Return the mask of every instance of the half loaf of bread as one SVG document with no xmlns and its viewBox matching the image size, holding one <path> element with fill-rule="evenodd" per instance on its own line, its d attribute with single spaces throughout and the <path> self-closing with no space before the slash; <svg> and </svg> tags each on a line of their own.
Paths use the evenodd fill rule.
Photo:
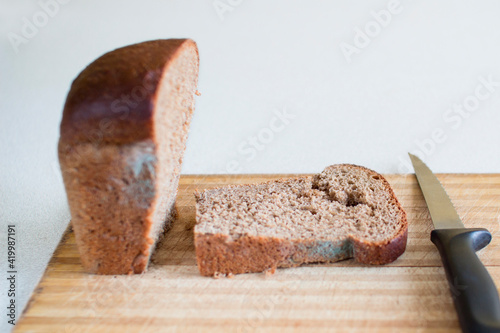
<svg viewBox="0 0 500 333">
<path fill-rule="evenodd" d="M 382 175 L 363 167 L 346 164 L 329 166 L 321 173 L 314 176 L 280 180 L 254 185 L 239 185 L 208 190 L 196 194 L 196 210 L 195 243 L 198 266 L 202 275 L 233 274 L 250 272 L 273 271 L 278 267 L 290 267 L 313 262 L 332 262 L 353 257 L 360 263 L 373 264 L 385 264 L 394 261 L 405 251 L 408 225 L 406 216 L 390 185 Z"/>
<path fill-rule="evenodd" d="M 58 150 L 60 164 L 69 204 L 74 232 L 82 263 L 86 271 L 99 274 L 123 274 L 140 273 L 146 270 L 150 256 L 159 235 L 171 222 L 187 134 L 194 106 L 194 95 L 196 91 L 199 59 L 196 43 L 188 39 L 171 39 L 145 42 L 124 47 L 105 54 L 86 67 L 73 82 L 64 107 Z"/>
</svg>

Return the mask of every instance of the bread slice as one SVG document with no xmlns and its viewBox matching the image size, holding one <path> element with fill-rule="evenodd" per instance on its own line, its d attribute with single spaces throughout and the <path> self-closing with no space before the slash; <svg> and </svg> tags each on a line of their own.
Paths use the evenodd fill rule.
<svg viewBox="0 0 500 333">
<path fill-rule="evenodd" d="M 66 101 L 61 124 L 58 150 L 60 163 L 72 218 L 72 223 L 83 266 L 87 272 L 101 274 L 127 274 L 144 272 L 159 234 L 170 225 L 187 135 L 193 109 L 198 73 L 198 53 L 196 44 L 190 39 L 172 39 L 151 41 L 119 48 L 100 57 L 83 70 L 73 82 Z"/>
<path fill-rule="evenodd" d="M 314 176 L 279 180 L 256 185 L 241 185 L 208 190 L 196 194 L 196 210 L 195 243 L 198 266 L 201 274 L 206 276 L 274 270 L 278 267 L 290 267 L 313 262 L 332 262 L 354 257 L 358 262 L 369 264 L 385 264 L 394 261 L 405 251 L 408 225 L 406 215 L 389 184 L 383 176 L 364 167 L 346 164 L 328 166 L 323 172 Z"/>
</svg>

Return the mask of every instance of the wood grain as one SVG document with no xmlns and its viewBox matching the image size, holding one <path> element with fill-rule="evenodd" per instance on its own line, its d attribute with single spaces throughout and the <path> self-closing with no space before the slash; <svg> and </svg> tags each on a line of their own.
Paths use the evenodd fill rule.
<svg viewBox="0 0 500 333">
<path fill-rule="evenodd" d="M 153 256 L 153 262 L 147 274 L 131 276 L 99 276 L 86 274 L 82 270 L 73 234 L 70 228 L 63 238 L 16 328 L 16 332 L 214 332 L 226 331 L 247 332 L 299 332 L 304 331 L 327 332 L 460 332 L 450 293 L 437 251 L 429 239 L 432 224 L 424 201 L 414 175 L 387 175 L 389 180 L 408 215 L 410 225 L 408 246 L 405 254 L 392 264 L 379 267 L 361 265 L 351 260 L 330 264 L 318 264 L 289 269 L 278 269 L 274 275 L 246 274 L 220 279 L 201 277 L 197 270 L 194 252 L 192 229 L 195 222 L 194 190 L 232 184 L 255 183 L 294 175 L 213 175 L 209 176 L 185 176 L 181 178 L 177 202 L 178 218 Z M 493 235 L 493 242 L 478 254 L 499 287 L 500 284 L 500 174 L 483 174 L 469 175 L 443 174 L 438 175 L 467 227 L 486 227 Z"/>
</svg>

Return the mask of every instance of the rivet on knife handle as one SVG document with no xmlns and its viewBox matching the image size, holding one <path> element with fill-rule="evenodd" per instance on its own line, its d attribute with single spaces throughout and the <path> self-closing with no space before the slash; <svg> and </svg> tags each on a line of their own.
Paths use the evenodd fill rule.
<svg viewBox="0 0 500 333">
<path fill-rule="evenodd" d="M 413 164 L 418 182 L 430 212 L 435 229 L 431 233 L 431 240 L 437 247 L 441 256 L 455 306 L 463 332 L 472 333 L 500 332 L 500 302 L 497 289 L 490 275 L 475 253 L 490 243 L 492 237 L 488 230 L 480 228 L 469 229 L 464 227 L 447 194 L 437 178 L 427 166 L 416 156 L 409 154 Z"/>
</svg>

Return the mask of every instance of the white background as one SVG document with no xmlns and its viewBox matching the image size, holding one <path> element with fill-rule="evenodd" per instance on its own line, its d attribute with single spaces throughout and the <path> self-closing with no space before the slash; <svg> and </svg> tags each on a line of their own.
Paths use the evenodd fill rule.
<svg viewBox="0 0 500 333">
<path fill-rule="evenodd" d="M 389 1 L 229 1 L 90 1 L 74 0 L 62 5 L 43 23 L 43 9 L 38 1 L 12 1 L 0 0 L 0 215 L 1 309 L 6 307 L 6 224 L 17 225 L 18 306 L 23 307 L 42 273 L 70 218 L 57 163 L 56 146 L 63 104 L 71 82 L 84 67 L 100 55 L 117 47 L 152 39 L 190 37 L 198 43 L 201 61 L 199 91 L 182 173 L 314 173 L 330 164 L 342 162 L 361 164 L 383 173 L 410 172 L 406 152 L 420 150 L 420 155 L 437 172 L 500 172 L 500 129 L 500 26 L 498 1 L 403 1 L 383 26 L 375 21 L 374 14 L 388 9 Z M 36 19 L 41 27 L 27 38 L 23 36 L 23 26 Z M 294 116 L 283 125 L 273 120 L 276 113 L 285 111 Z M 468 102 L 470 111 L 459 116 L 452 108 Z M 347 58 L 342 51 L 349 44 L 358 50 Z M 488 79 L 498 83 L 488 91 L 480 81 Z M 14 35 L 27 39 L 17 46 L 12 41 Z M 8 326 L 2 310 L 0 331 Z M 226 11 L 214 9 L 217 3 L 226 4 Z M 370 37 L 361 40 L 366 28 Z M 475 98 L 478 90 L 482 100 Z M 437 130 L 439 138 L 432 138 Z"/>
</svg>

